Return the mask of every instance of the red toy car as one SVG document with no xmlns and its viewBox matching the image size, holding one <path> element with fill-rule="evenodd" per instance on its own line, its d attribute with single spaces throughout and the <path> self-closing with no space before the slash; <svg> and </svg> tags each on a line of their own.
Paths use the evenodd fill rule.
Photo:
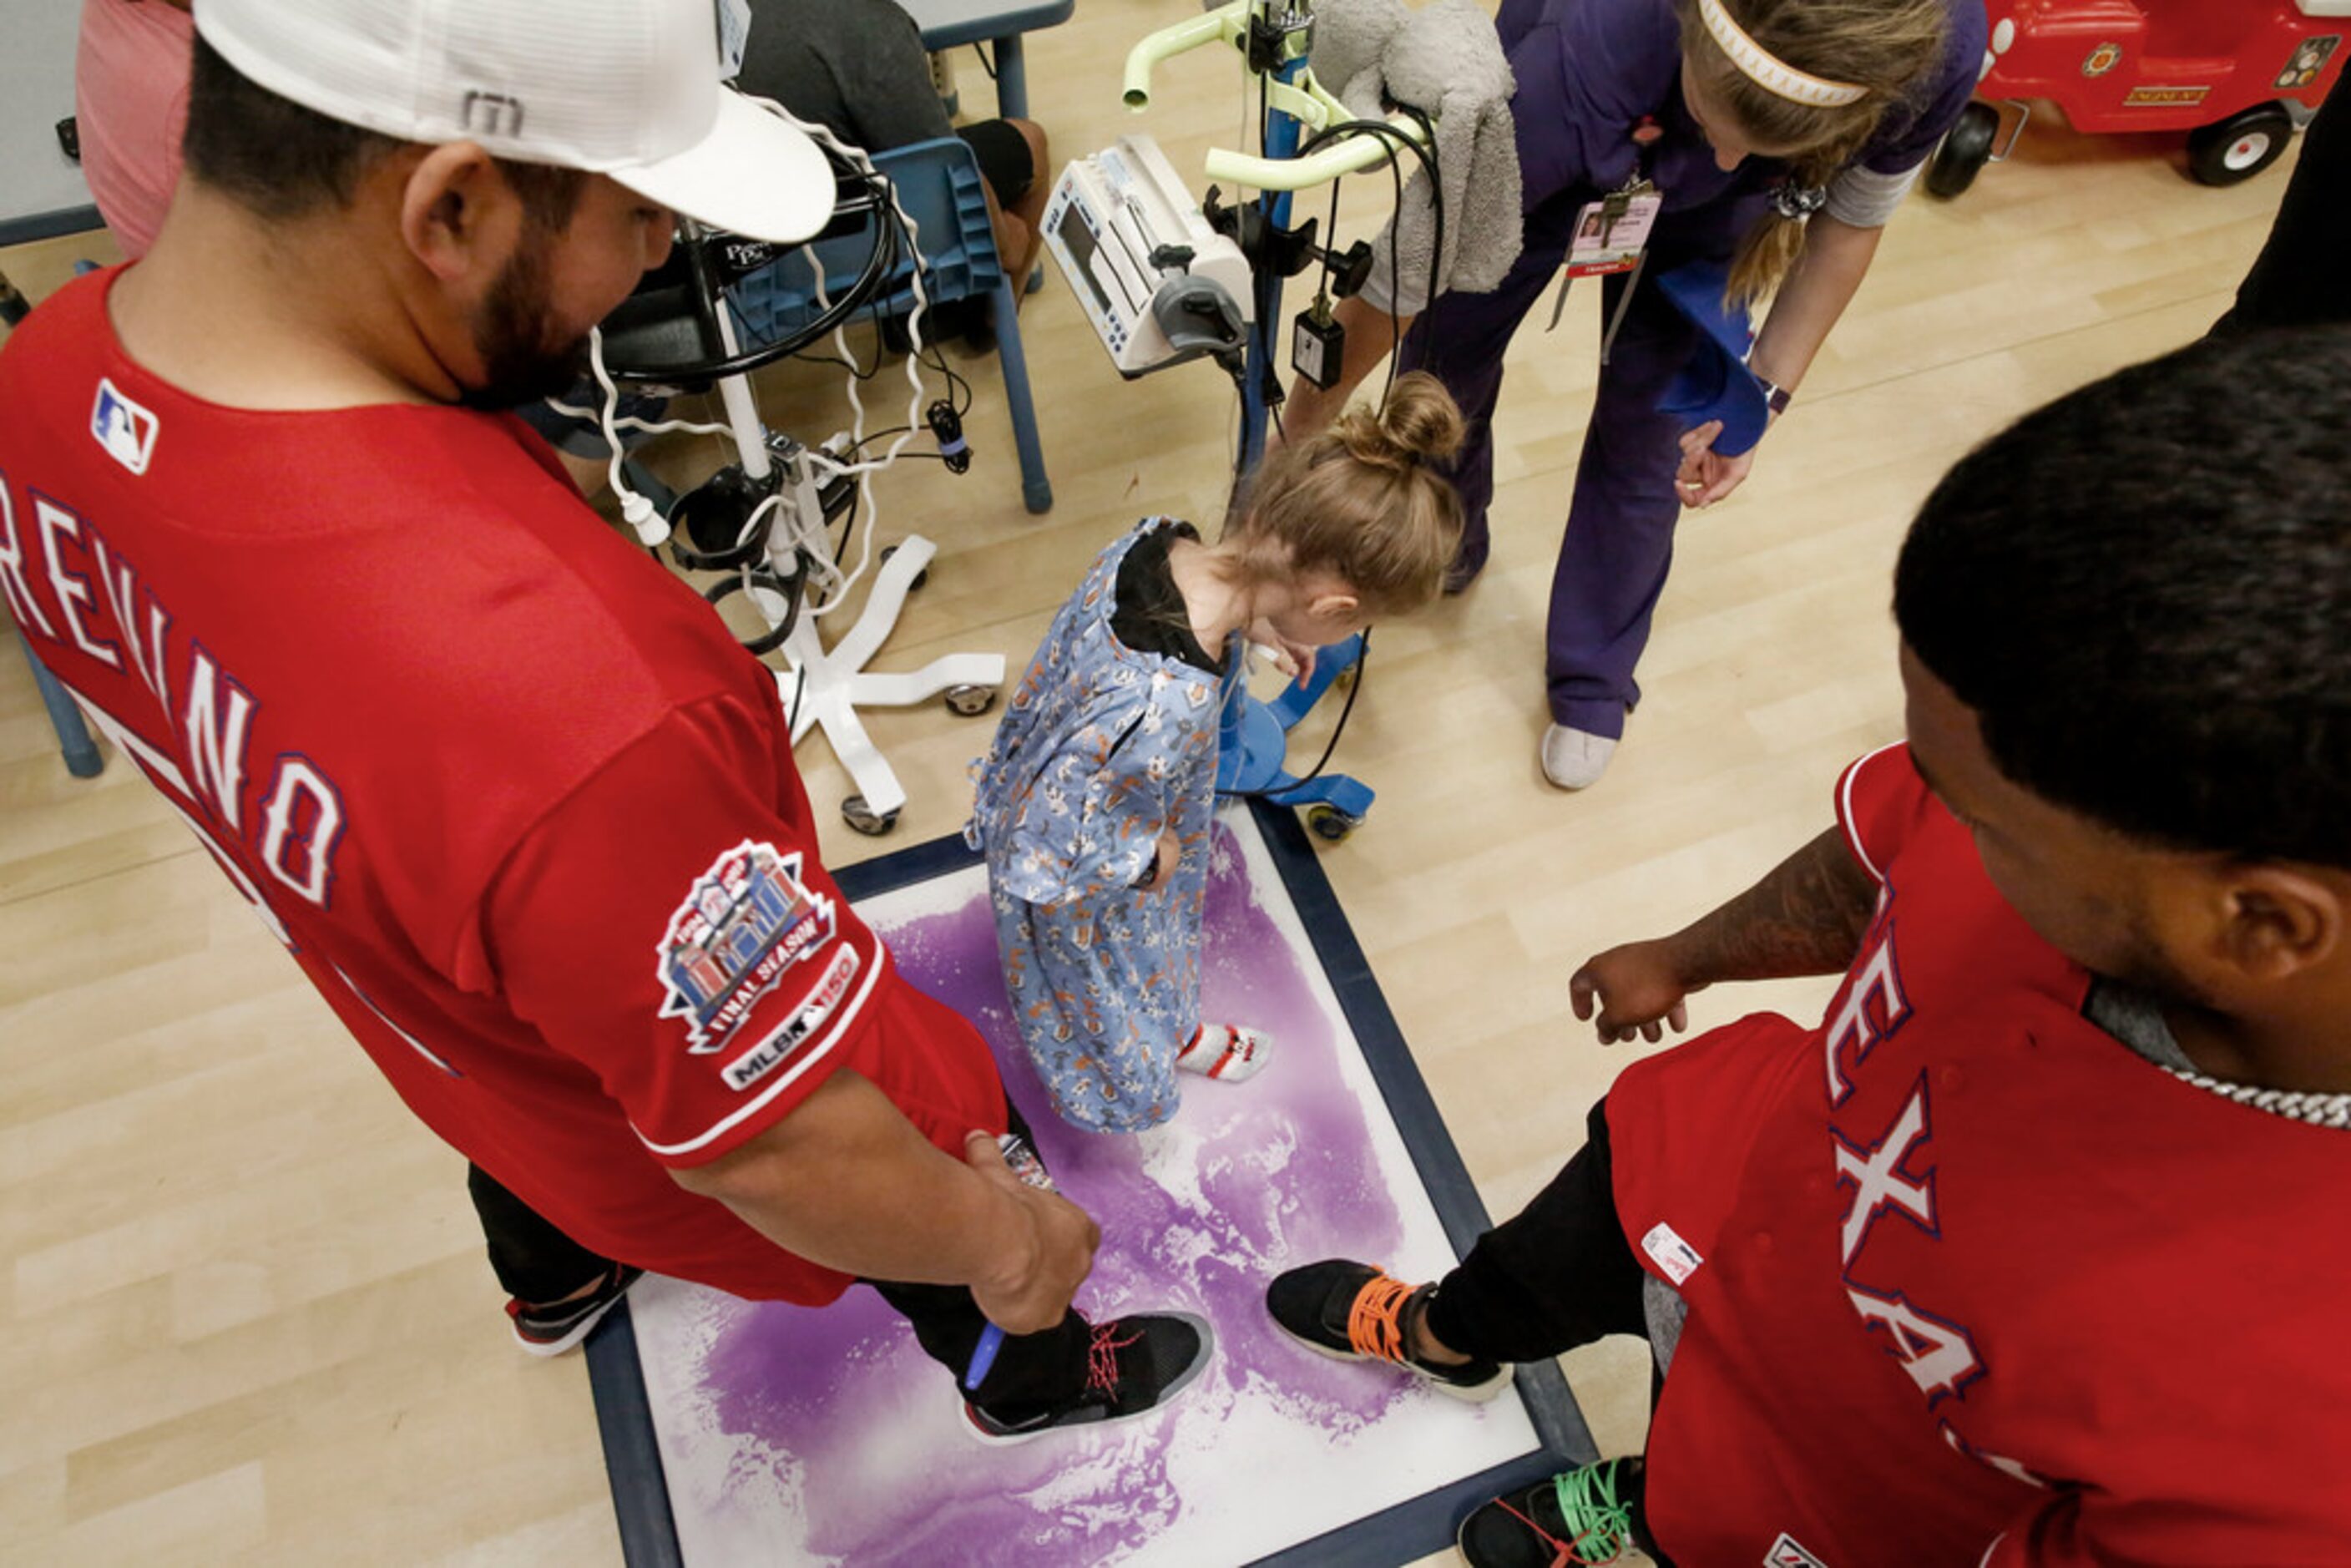
<svg viewBox="0 0 2351 1568">
<path fill-rule="evenodd" d="M 1938 196 L 1956 196 L 1970 184 L 1984 163 L 2005 158 L 2030 115 L 2027 99 L 2053 99 L 2075 130 L 2093 132 L 2188 129 L 2189 173 L 2204 183 L 2222 186 L 2251 177 L 2273 162 L 2344 70 L 2346 32 L 2351 30 L 2351 0 L 1986 0 L 1992 32 L 1978 99 L 1969 105 L 1928 165 L 1924 183 Z M 2015 125 L 1997 152 L 2003 113 L 1990 99 L 2004 101 L 2017 111 Z"/>
</svg>

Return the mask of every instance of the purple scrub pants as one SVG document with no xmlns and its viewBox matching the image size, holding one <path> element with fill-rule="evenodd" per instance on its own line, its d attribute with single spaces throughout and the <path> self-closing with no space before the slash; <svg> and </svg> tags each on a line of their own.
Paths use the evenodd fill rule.
<svg viewBox="0 0 2351 1568">
<path fill-rule="evenodd" d="M 1675 486 L 1683 421 L 1657 411 L 1656 402 L 1698 348 L 1698 330 L 1646 281 L 1639 287 L 1603 370 L 1575 478 L 1550 604 L 1546 666 L 1550 711 L 1555 722 L 1589 733 L 1618 737 L 1639 693 L 1634 675 L 1671 561 L 1674 528 L 1682 509 Z M 1595 192 L 1573 192 L 1556 197 L 1527 215 L 1524 249 L 1507 278 L 1491 294 L 1446 293 L 1417 319 L 1403 345 L 1399 370 L 1427 370 L 1442 380 L 1468 416 L 1468 435 L 1450 471 L 1464 501 L 1467 524 L 1457 572 L 1482 570 L 1489 547 L 1488 512 L 1493 495 L 1491 421 L 1503 379 L 1503 355 L 1524 317 L 1541 302 L 1544 320 L 1575 216 Z M 1738 202 L 1661 216 L 1652 240 L 1646 277 L 1694 260 L 1727 258 L 1759 203 Z M 1628 275 L 1604 278 L 1604 324 L 1617 308 Z"/>
</svg>

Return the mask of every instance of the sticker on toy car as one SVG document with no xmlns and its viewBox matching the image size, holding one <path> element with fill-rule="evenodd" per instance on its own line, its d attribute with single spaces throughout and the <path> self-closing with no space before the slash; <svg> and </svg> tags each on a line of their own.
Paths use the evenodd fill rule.
<svg viewBox="0 0 2351 1568">
<path fill-rule="evenodd" d="M 2342 35 L 2326 35 L 2304 39 L 2273 82 L 2273 89 L 2283 91 L 2296 91 L 2314 85 L 2341 41 Z"/>
</svg>

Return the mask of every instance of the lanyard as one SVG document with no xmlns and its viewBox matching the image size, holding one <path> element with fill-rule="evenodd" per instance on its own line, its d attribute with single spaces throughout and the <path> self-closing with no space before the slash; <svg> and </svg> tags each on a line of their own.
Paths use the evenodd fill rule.
<svg viewBox="0 0 2351 1568">
<path fill-rule="evenodd" d="M 1644 116 L 1629 132 L 1636 149 L 1635 167 L 1623 186 L 1580 210 L 1547 331 L 1555 330 L 1562 318 L 1570 287 L 1576 277 L 1631 272 L 1604 333 L 1600 361 L 1604 368 L 1646 268 L 1647 237 L 1663 202 L 1651 174 L 1655 145 L 1663 133 L 1653 117 Z M 1619 229 L 1629 225 L 1635 232 L 1629 247 L 1616 246 Z"/>
</svg>

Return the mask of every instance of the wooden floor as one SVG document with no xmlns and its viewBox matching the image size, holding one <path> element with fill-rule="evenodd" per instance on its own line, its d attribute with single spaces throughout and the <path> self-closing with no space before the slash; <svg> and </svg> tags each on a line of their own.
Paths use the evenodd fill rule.
<svg viewBox="0 0 2351 1568">
<path fill-rule="evenodd" d="M 618 1547 L 582 1364 L 527 1361 L 508 1342 L 454 1155 L 411 1120 L 160 800 L 119 759 L 89 783 L 65 775 L 23 663 L 0 654 L 0 1544 L 9 1563 L 618 1563 Z M 1567 1016 L 1566 977 L 1592 950 L 1674 925 L 1736 890 L 1828 821 L 1828 787 L 1844 760 L 1899 733 L 1887 572 L 1907 514 L 1951 459 L 2011 417 L 2094 376 L 2194 338 L 2219 313 L 2264 235 L 2285 170 L 2223 193 L 2187 183 L 2176 138 L 2080 138 L 2040 114 L 2014 157 L 1953 205 L 1917 197 L 1892 227 L 1873 276 L 1738 497 L 1688 522 L 1642 674 L 1647 697 L 1610 775 L 1575 799 L 1549 790 L 1537 773 L 1543 603 L 1595 363 L 1588 296 L 1555 336 L 1521 335 L 1501 416 L 1494 564 L 1471 592 L 1413 623 L 1385 627 L 1339 763 L 1377 786 L 1375 813 L 1324 862 L 1492 1213 L 1511 1213 L 1580 1142 L 1583 1113 L 1622 1063 Z M 1042 519 L 1024 514 L 994 361 L 965 361 L 977 392 L 969 476 L 905 463 L 877 484 L 883 540 L 919 528 L 943 550 L 882 663 L 904 669 L 954 648 L 1000 650 L 1019 665 L 1095 549 L 1144 512 L 1220 516 L 1233 416 L 1229 385 L 1205 365 L 1122 385 L 1057 277 L 1022 317 L 1058 506 Z M 1064 155 L 1149 130 L 1186 172 L 1242 120 L 1237 73 L 1206 54 L 1167 65 L 1147 118 L 1119 109 L 1117 63 L 1129 40 L 1194 8 L 1173 0 L 1091 0 L 1079 21 L 1030 42 L 1031 98 Z M 927 707 L 872 721 L 913 796 L 893 840 L 872 841 L 828 821 L 824 850 L 836 865 L 956 830 L 987 727 Z M 1611 1451 L 1638 1447 L 1646 1384 L 1630 1342 L 1571 1357 L 1569 1372 Z M 790 366 L 768 379 L 771 422 L 813 439 L 844 423 L 837 373 Z M 100 235 L 0 253 L 0 268 L 38 298 L 79 255 L 111 258 Z M 1697 998 L 1699 1025 L 1764 1005 L 1817 1010 L 1824 988 L 1798 985 Z M 800 755 L 820 803 L 845 792 L 839 767 L 815 740 Z M 967 50 L 958 61 L 966 110 L 986 112 L 988 82 Z M 691 441 L 658 454 L 676 477 L 716 461 Z M 1350 232 L 1384 204 L 1368 179 L 1347 191 Z M 874 382 L 875 428 L 895 423 L 904 400 Z"/>
</svg>

